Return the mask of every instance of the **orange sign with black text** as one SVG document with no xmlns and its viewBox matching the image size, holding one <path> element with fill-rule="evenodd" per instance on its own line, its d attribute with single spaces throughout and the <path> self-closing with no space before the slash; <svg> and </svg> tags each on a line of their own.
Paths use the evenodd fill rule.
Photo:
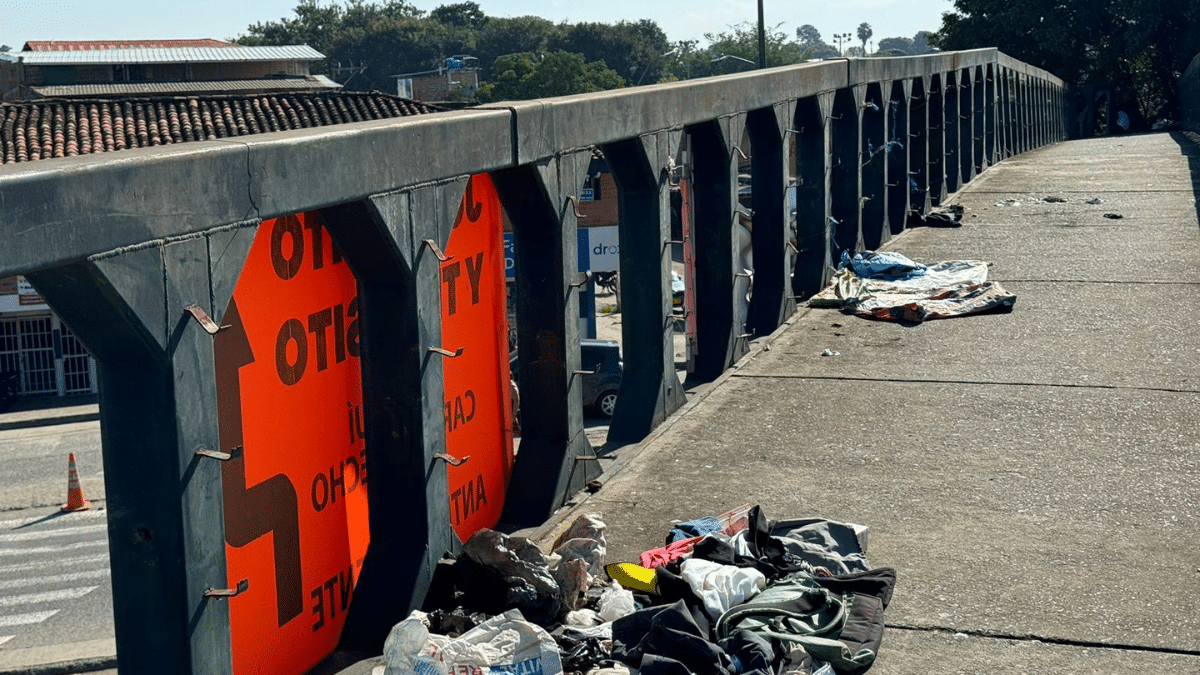
<svg viewBox="0 0 1200 675">
<path fill-rule="evenodd" d="M 231 588 L 246 579 L 246 591 L 229 599 L 233 669 L 237 675 L 301 675 L 335 649 L 369 541 L 365 436 L 363 428 L 356 279 L 334 246 L 317 212 L 264 221 L 259 227 L 223 322 L 229 327 L 216 337 L 216 363 L 221 446 L 226 451 L 241 447 L 222 467 L 228 579 Z"/>
<path fill-rule="evenodd" d="M 442 346 L 452 351 L 462 348 L 461 356 L 444 359 L 444 415 L 448 453 L 456 458 L 470 457 L 463 465 L 449 467 L 450 517 L 455 532 L 465 541 L 474 531 L 498 524 L 513 463 L 512 413 L 510 393 L 508 326 L 502 215 L 499 199 L 490 177 L 485 174 L 471 177 L 445 252 L 449 259 L 441 264 Z"/>
</svg>

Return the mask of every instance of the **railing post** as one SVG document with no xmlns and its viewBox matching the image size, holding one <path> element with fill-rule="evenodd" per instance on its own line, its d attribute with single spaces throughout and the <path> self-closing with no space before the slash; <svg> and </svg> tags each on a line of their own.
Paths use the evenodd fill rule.
<svg viewBox="0 0 1200 675">
<path fill-rule="evenodd" d="M 998 133 L 999 127 L 998 102 L 997 91 L 998 93 L 996 63 L 989 63 L 986 68 L 986 89 L 984 97 L 985 114 L 984 121 L 985 132 L 984 136 L 985 154 L 984 160 L 987 166 L 994 166 L 1000 159 L 1000 153 L 998 147 L 1000 137 Z"/>
<path fill-rule="evenodd" d="M 796 310 L 790 287 L 790 251 L 786 245 L 792 234 L 786 191 L 789 176 L 787 144 L 795 107 L 789 102 L 766 109 L 751 111 L 747 117 L 747 127 L 751 144 L 751 159 L 753 227 L 752 240 L 754 266 L 753 291 L 750 303 L 747 332 L 760 336 L 769 335 Z"/>
<path fill-rule="evenodd" d="M 831 261 L 834 267 L 838 265 L 842 252 L 848 252 L 852 255 L 862 249 L 862 239 L 859 224 L 860 200 L 860 134 L 861 97 L 866 87 L 840 89 L 835 92 L 832 113 L 829 118 L 831 125 L 832 158 L 830 172 L 830 224 L 834 230 L 830 243 Z"/>
<path fill-rule="evenodd" d="M 907 86 L 911 93 L 909 99 L 909 128 L 907 148 L 909 169 L 905 181 L 908 186 L 911 212 L 923 214 L 930 210 L 930 179 L 931 173 L 930 160 L 930 117 L 929 76 L 921 76 L 909 81 Z"/>
<path fill-rule="evenodd" d="M 986 142 L 990 135 L 987 123 L 990 107 L 985 96 L 991 87 L 991 81 L 982 66 L 977 66 L 974 71 L 973 86 L 973 125 L 972 132 L 973 162 L 972 167 L 973 177 L 983 172 L 989 164 L 990 149 Z"/>
<path fill-rule="evenodd" d="M 370 541 L 342 634 L 341 648 L 358 651 L 378 651 L 392 626 L 420 604 L 440 554 L 459 546 L 451 526 L 447 472 L 433 457 L 446 448 L 446 427 L 443 417 L 444 388 L 443 359 L 430 353 L 428 347 L 442 345 L 442 316 L 440 263 L 434 251 L 421 243 L 428 238 L 445 249 L 467 179 L 463 177 L 437 185 L 371 198 L 321 211 L 326 228 L 358 281 L 359 331 L 366 457 L 370 472 L 368 498 Z"/>
<path fill-rule="evenodd" d="M 833 272 L 829 259 L 829 252 L 837 244 L 830 240 L 830 200 L 831 124 L 829 120 L 832 113 L 834 94 L 830 92 L 797 100 L 793 125 L 796 141 L 796 170 L 795 258 L 792 275 L 792 290 L 797 299 L 805 299 L 822 289 Z"/>
<path fill-rule="evenodd" d="M 959 170 L 960 186 L 964 185 L 972 180 L 975 174 L 975 149 L 974 137 L 976 128 L 974 111 L 975 107 L 975 101 L 974 92 L 977 87 L 978 83 L 972 70 L 967 67 L 958 71 L 959 75 L 959 100 L 960 108 L 957 122 L 959 142 Z"/>
<path fill-rule="evenodd" d="M 697 351 L 694 374 L 702 381 L 715 379 L 748 351 L 744 326 L 740 320 L 740 303 L 734 271 L 741 267 L 734 241 L 734 228 L 739 227 L 734 209 L 737 198 L 737 157 L 732 149 L 739 143 L 745 123 L 743 115 L 700 124 L 688 128 L 692 141 L 695 184 L 695 245 L 696 259 Z"/>
<path fill-rule="evenodd" d="M 959 72 L 951 71 L 945 74 L 944 94 L 943 99 L 945 105 L 943 119 L 944 142 L 945 188 L 947 195 L 956 192 L 961 185 L 961 149 L 960 138 L 961 126 L 960 122 L 961 108 L 959 86 Z"/>
<path fill-rule="evenodd" d="M 928 129 L 928 182 L 931 205 L 936 206 L 944 202 L 947 197 L 946 180 L 946 134 L 944 121 L 946 106 L 945 94 L 946 90 L 946 81 L 944 72 L 931 75 L 930 80 L 927 111 Z"/>
<path fill-rule="evenodd" d="M 856 85 L 855 90 L 860 123 L 859 168 L 859 227 L 863 248 L 871 250 L 878 249 L 889 233 L 887 218 L 886 189 L 887 105 L 882 92 L 890 89 L 890 81 L 883 81 Z"/>
<path fill-rule="evenodd" d="M 608 435 L 609 442 L 628 443 L 640 441 L 686 401 L 676 373 L 674 362 L 674 320 L 670 285 L 671 259 L 670 176 L 666 168 L 678 154 L 682 138 L 680 132 L 664 132 L 639 139 L 631 139 L 603 146 L 603 150 L 619 189 L 619 218 L 623 377 Z"/>
<path fill-rule="evenodd" d="M 220 448 L 214 365 L 214 337 L 185 309 L 192 304 L 219 325 L 255 229 L 245 228 L 110 254 L 27 276 L 97 358 L 102 402 L 101 414 L 118 666 L 122 672 L 230 673 L 229 604 L 238 598 L 206 598 L 206 589 L 227 587 L 221 464 L 195 455 L 198 448 Z"/>
<path fill-rule="evenodd" d="M 903 79 L 892 82 L 890 94 L 886 100 L 885 114 L 887 127 L 886 172 L 885 178 L 887 207 L 888 235 L 897 235 L 904 231 L 911 204 L 915 197 L 911 192 L 909 181 L 909 166 L 910 144 L 914 139 L 909 137 L 910 96 L 912 89 L 912 80 Z"/>
<path fill-rule="evenodd" d="M 573 285 L 578 277 L 577 222 L 571 198 L 583 183 L 592 154 L 587 149 L 492 173 L 500 198 L 513 223 L 517 294 L 517 329 L 522 409 L 538 412 L 523 416 L 521 447 L 514 466 L 503 520 L 520 526 L 539 523 L 590 480 L 600 475 L 596 463 L 577 459 L 593 453 L 584 432 L 580 378 L 574 374 L 580 367 L 579 299 Z"/>
</svg>

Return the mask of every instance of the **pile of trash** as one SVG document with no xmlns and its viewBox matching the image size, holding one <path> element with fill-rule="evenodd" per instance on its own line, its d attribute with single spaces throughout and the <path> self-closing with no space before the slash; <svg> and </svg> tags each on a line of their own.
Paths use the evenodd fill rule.
<svg viewBox="0 0 1200 675">
<path fill-rule="evenodd" d="M 841 264 L 830 285 L 809 300 L 810 306 L 840 308 L 845 312 L 868 318 L 913 322 L 995 311 L 1008 311 L 1015 305 L 1016 295 L 1008 292 L 997 282 L 988 281 L 988 262 L 964 260 L 941 262 L 928 266 L 913 261 L 899 253 L 865 251 L 852 257 L 843 251 Z"/>
<path fill-rule="evenodd" d="M 815 518 L 771 521 L 758 506 L 747 506 L 717 517 L 707 517 L 674 525 L 662 547 L 643 553 L 638 562 L 605 563 L 605 525 L 596 514 L 581 516 L 556 542 L 549 556 L 527 539 L 484 529 L 469 538 L 458 557 L 440 562 L 422 611 L 415 611 L 393 628 L 386 641 L 384 675 L 749 675 L 859 675 L 873 665 L 883 637 L 883 613 L 890 601 L 896 576 L 891 568 L 871 569 L 865 557 L 867 527 Z"/>
</svg>

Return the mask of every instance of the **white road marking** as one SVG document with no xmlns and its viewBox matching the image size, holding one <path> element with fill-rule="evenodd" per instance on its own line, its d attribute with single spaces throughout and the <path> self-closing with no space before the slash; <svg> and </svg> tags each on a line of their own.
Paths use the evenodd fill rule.
<svg viewBox="0 0 1200 675">
<path fill-rule="evenodd" d="M 41 530 L 20 531 L 0 534 L 0 542 L 8 542 L 27 541 L 96 532 L 107 532 L 107 523 L 98 523 L 96 524 L 82 525 Z"/>
<path fill-rule="evenodd" d="M 24 588 L 40 584 L 49 584 L 68 583 L 96 579 L 105 579 L 110 575 L 110 570 L 106 569 L 88 570 L 65 574 L 0 581 L 0 589 Z"/>
<path fill-rule="evenodd" d="M 43 524 L 56 524 L 85 519 L 106 518 L 107 514 L 107 509 L 93 509 L 85 511 L 66 513 L 50 518 L 46 516 L 39 516 L 5 520 L 0 521 L 0 530 L 13 529 L 36 523 Z"/>
<path fill-rule="evenodd" d="M 56 609 L 47 611 L 21 614 L 6 616 L 0 616 L 0 627 L 4 627 L 33 624 L 42 622 L 61 611 Z"/>
<path fill-rule="evenodd" d="M 55 567 L 73 566 L 91 563 L 105 563 L 104 569 L 107 570 L 108 555 L 106 553 L 97 555 L 84 556 L 62 560 L 57 560 L 53 563 Z M 30 563 L 20 563 L 22 564 L 0 566 L 0 574 L 11 572 L 28 572 L 34 565 Z"/>
<path fill-rule="evenodd" d="M 94 590 L 99 586 L 82 587 L 43 592 L 0 597 L 0 606 L 11 606 L 78 599 Z"/>
<path fill-rule="evenodd" d="M 36 554 L 53 553 L 61 553 L 65 551 L 82 549 L 86 548 L 107 547 L 108 543 L 107 538 L 103 540 L 80 542 L 55 546 L 49 546 L 25 548 L 0 548 L 0 557 L 9 556 L 20 556 Z"/>
</svg>

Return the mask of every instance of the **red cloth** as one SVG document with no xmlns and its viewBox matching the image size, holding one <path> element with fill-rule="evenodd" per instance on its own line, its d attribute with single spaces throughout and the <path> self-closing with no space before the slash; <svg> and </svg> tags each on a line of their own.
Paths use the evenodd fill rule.
<svg viewBox="0 0 1200 675">
<path fill-rule="evenodd" d="M 692 551 L 695 544 L 705 537 L 698 536 L 675 542 L 667 546 L 645 552 L 640 555 L 639 563 L 642 567 L 653 568 L 664 566 L 673 560 L 689 555 Z"/>
</svg>

